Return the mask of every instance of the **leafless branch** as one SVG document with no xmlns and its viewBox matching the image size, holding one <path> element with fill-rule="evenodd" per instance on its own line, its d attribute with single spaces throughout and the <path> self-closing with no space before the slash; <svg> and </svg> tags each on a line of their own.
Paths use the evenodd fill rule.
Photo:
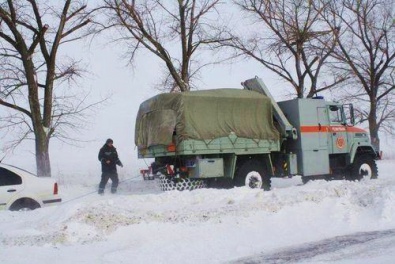
<svg viewBox="0 0 395 264">
<path fill-rule="evenodd" d="M 251 30 L 257 32 L 246 38 L 245 33 L 239 34 L 230 31 L 229 35 L 231 40 L 222 41 L 218 47 L 227 47 L 234 51 L 237 56 L 244 56 L 257 61 L 289 83 L 294 87 L 298 97 L 311 97 L 318 92 L 336 87 L 346 79 L 334 76 L 334 82 L 327 84 L 331 78 L 326 77 L 334 72 L 329 71 L 331 60 L 330 55 L 333 51 L 335 46 L 334 36 L 334 30 L 325 25 L 321 17 L 325 5 L 320 5 L 318 1 L 284 0 L 277 1 L 263 0 L 235 0 L 236 5 L 247 15 L 251 15 L 256 23 L 252 24 Z"/>
<path fill-rule="evenodd" d="M 129 47 L 129 60 L 132 61 L 139 50 L 143 48 L 159 58 L 166 65 L 167 73 L 163 83 L 170 84 L 172 90 L 188 91 L 193 84 L 193 77 L 191 73 L 201 68 L 194 63 L 198 53 L 203 51 L 205 47 L 211 46 L 223 39 L 218 21 L 213 20 L 214 17 L 218 20 L 219 13 L 215 10 L 221 5 L 221 0 L 182 0 L 173 2 L 161 0 L 149 0 L 142 3 L 133 1 L 121 0 L 104 0 L 104 6 L 102 7 L 107 15 L 107 22 L 106 27 L 116 28 L 121 35 L 117 40 L 127 44 Z M 178 53 L 172 51 L 178 48 Z M 167 77 L 172 77 L 171 83 Z M 206 65 L 205 62 L 199 65 Z"/>
<path fill-rule="evenodd" d="M 328 25 L 333 29 L 338 28 L 335 35 L 337 46 L 332 55 L 333 58 L 338 62 L 334 67 L 348 76 L 358 86 L 362 88 L 363 93 L 359 93 L 353 96 L 365 110 L 360 112 L 363 117 L 362 121 L 368 121 L 371 137 L 373 138 L 372 142 L 379 151 L 378 131 L 384 126 L 388 128 L 388 124 L 393 120 L 394 105 L 389 103 L 394 96 L 395 84 L 393 76 L 395 64 L 395 43 L 388 39 L 394 39 L 395 35 L 395 24 L 393 20 L 395 13 L 395 3 L 378 0 L 363 0 L 359 1 L 347 0 L 340 1 L 324 1 L 330 3 L 329 8 L 323 13 L 323 17 Z M 360 102 L 366 102 L 365 106 Z"/>
</svg>

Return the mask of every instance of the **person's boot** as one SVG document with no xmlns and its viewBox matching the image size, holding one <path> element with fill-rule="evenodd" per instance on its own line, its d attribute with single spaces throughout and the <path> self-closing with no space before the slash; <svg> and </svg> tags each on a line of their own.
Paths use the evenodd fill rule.
<svg viewBox="0 0 395 264">
<path fill-rule="evenodd" d="M 98 194 L 100 195 L 104 195 L 104 189 L 100 188 L 99 187 Z"/>
<path fill-rule="evenodd" d="M 114 194 L 117 192 L 117 188 L 111 188 L 111 193 Z"/>
</svg>

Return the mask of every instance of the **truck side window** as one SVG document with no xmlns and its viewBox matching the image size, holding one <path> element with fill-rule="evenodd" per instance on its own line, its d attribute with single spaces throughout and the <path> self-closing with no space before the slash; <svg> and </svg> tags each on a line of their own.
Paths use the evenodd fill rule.
<svg viewBox="0 0 395 264">
<path fill-rule="evenodd" d="M 342 121 L 342 119 L 341 108 L 337 106 L 331 105 L 333 106 L 329 106 L 329 114 L 330 122 L 333 123 L 341 123 Z"/>
</svg>

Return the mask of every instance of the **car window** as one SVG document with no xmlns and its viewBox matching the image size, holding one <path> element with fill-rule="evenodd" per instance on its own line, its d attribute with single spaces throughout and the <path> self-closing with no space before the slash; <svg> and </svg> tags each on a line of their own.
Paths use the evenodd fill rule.
<svg viewBox="0 0 395 264">
<path fill-rule="evenodd" d="M 14 173 L 4 168 L 0 168 L 0 186 L 17 185 L 22 184 L 22 181 L 21 177 Z"/>
</svg>

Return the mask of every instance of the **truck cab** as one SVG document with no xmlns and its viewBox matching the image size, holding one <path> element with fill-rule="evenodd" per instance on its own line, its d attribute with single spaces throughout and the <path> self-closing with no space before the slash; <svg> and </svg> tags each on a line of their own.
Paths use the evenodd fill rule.
<svg viewBox="0 0 395 264">
<path fill-rule="evenodd" d="M 354 126 L 354 121 L 353 106 L 350 104 L 341 104 L 333 102 L 325 101 L 323 97 L 315 97 L 317 98 L 296 99 L 280 102 L 278 104 L 290 123 L 295 127 L 298 132 L 298 138 L 295 140 L 287 140 L 284 144 L 285 151 L 296 153 L 298 168 L 298 173 L 304 177 L 304 182 L 312 178 L 322 177 L 327 179 L 347 177 L 351 179 L 359 177 L 350 175 L 350 171 L 354 163 L 363 156 L 363 160 L 369 159 L 369 163 L 373 169 L 369 173 L 377 174 L 375 164 L 372 165 L 377 156 L 369 140 L 368 133 L 364 130 Z"/>
</svg>

